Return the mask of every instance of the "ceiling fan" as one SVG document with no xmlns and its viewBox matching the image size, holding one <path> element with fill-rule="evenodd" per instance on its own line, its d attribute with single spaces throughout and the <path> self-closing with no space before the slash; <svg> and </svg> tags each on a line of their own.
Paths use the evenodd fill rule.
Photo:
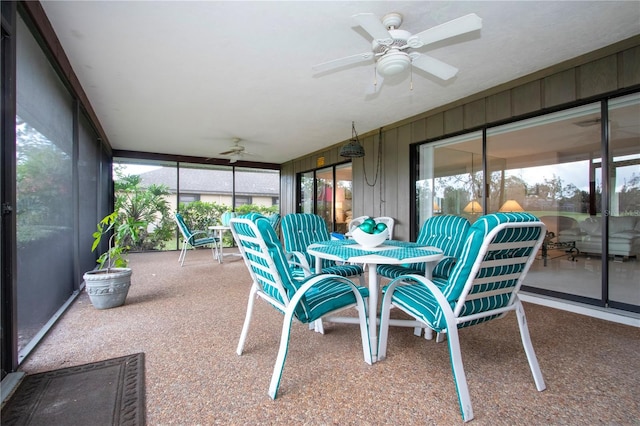
<svg viewBox="0 0 640 426">
<path fill-rule="evenodd" d="M 362 13 L 353 15 L 353 19 L 373 38 L 371 51 L 350 56 L 315 65 L 311 68 L 318 73 L 332 70 L 348 65 L 375 59 L 377 71 L 381 76 L 386 77 L 402 73 L 411 66 L 418 68 L 443 80 L 449 80 L 457 74 L 458 69 L 434 58 L 414 50 L 433 43 L 463 34 L 482 29 L 482 19 L 473 13 L 461 17 L 439 25 L 413 35 L 407 31 L 398 29 L 402 21 L 402 15 L 394 11 L 384 16 L 381 20 L 372 13 Z"/>
<path fill-rule="evenodd" d="M 230 156 L 230 163 L 234 163 L 243 158 L 244 155 L 255 155 L 245 150 L 247 149 L 244 146 L 240 145 L 241 139 L 236 137 L 232 139 L 233 144 L 228 150 L 219 153 L 219 155 Z"/>
</svg>

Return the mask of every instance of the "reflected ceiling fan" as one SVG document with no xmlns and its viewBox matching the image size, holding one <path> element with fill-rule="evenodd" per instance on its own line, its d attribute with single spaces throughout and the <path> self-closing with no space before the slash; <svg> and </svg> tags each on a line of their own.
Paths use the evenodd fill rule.
<svg viewBox="0 0 640 426">
<path fill-rule="evenodd" d="M 246 147 L 240 145 L 241 139 L 236 137 L 232 139 L 233 144 L 228 150 L 219 153 L 219 155 L 228 156 L 230 157 L 230 163 L 234 163 L 241 159 L 246 155 L 256 155 L 246 151 Z"/>
<path fill-rule="evenodd" d="M 407 31 L 398 29 L 402 21 L 402 14 L 393 12 L 384 16 L 381 20 L 372 13 L 362 13 L 353 15 L 353 19 L 373 38 L 371 51 L 350 56 L 315 65 L 311 68 L 317 73 L 329 71 L 349 65 L 368 61 L 375 59 L 377 71 L 383 78 L 399 74 L 407 70 L 410 66 L 418 68 L 443 80 L 449 80 L 457 74 L 458 69 L 450 65 L 415 50 L 430 44 L 453 37 L 482 29 L 482 19 L 473 13 L 461 17 L 431 28 L 413 35 Z"/>
</svg>

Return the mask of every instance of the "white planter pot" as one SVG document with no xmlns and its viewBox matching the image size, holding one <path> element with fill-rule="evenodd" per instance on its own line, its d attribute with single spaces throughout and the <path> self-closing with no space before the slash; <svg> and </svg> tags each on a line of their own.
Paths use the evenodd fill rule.
<svg viewBox="0 0 640 426">
<path fill-rule="evenodd" d="M 97 309 L 107 309 L 123 305 L 130 287 L 132 270 L 129 268 L 111 268 L 107 274 L 107 270 L 97 270 L 86 272 L 83 277 L 86 285 L 86 290 L 93 305 Z"/>
</svg>

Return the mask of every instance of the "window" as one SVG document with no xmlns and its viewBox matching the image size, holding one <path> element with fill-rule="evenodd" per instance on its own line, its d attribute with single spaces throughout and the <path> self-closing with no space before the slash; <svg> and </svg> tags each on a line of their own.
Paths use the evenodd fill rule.
<svg viewBox="0 0 640 426">
<path fill-rule="evenodd" d="M 190 194 L 180 193 L 179 200 L 180 203 L 188 203 L 196 201 L 200 201 L 200 194 Z"/>
<path fill-rule="evenodd" d="M 249 196 L 236 195 L 235 198 L 235 206 L 249 205 L 252 204 L 252 198 L 253 197 Z"/>
</svg>

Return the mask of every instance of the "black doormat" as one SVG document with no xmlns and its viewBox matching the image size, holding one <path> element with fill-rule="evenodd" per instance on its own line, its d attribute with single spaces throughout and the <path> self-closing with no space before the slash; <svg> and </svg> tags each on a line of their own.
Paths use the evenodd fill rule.
<svg viewBox="0 0 640 426">
<path fill-rule="evenodd" d="M 63 426 L 80 425 L 84 426 L 113 425 L 141 426 L 145 424 L 145 399 L 144 352 L 93 363 L 25 376 L 20 385 L 1 411 L 1 421 L 3 426 L 16 425 L 49 425 Z"/>
</svg>

